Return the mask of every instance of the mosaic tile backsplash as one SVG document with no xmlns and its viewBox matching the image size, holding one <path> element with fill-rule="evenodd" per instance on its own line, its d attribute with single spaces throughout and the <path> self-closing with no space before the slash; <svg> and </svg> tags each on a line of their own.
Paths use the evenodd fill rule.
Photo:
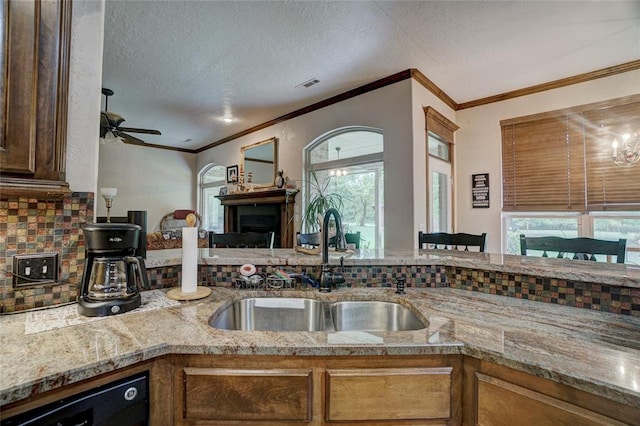
<svg viewBox="0 0 640 426">
<path fill-rule="evenodd" d="M 548 303 L 612 313 L 640 317 L 640 289 L 599 284 L 559 279 L 537 277 L 489 271 L 450 267 L 448 271 L 451 288 L 461 289 Z"/>
<path fill-rule="evenodd" d="M 390 267 L 368 266 L 344 267 L 345 279 L 350 287 L 394 287 L 396 277 L 406 277 L 407 287 L 448 287 L 484 293 L 612 313 L 640 317 L 640 289 L 613 286 L 548 278 L 542 278 L 489 271 L 439 266 L 396 266 Z M 237 266 L 209 266 L 199 266 L 199 285 L 229 287 L 239 274 Z M 180 286 L 180 267 L 169 267 L 149 269 L 151 287 L 155 289 Z M 309 267 L 285 267 L 287 273 L 301 273 L 318 279 L 317 268 Z M 258 266 L 257 272 L 263 276 L 273 272 L 273 266 Z"/>
<path fill-rule="evenodd" d="M 60 304 L 76 300 L 78 290 L 84 264 L 84 243 L 80 227 L 88 221 L 93 221 L 94 211 L 94 193 L 75 192 L 59 200 L 49 200 L 21 197 L 12 197 L 0 200 L 0 313 L 4 313 Z M 55 252 L 59 254 L 59 280 L 61 284 L 14 289 L 12 283 L 13 256 L 17 254 L 44 253 L 42 252 Z"/>
</svg>

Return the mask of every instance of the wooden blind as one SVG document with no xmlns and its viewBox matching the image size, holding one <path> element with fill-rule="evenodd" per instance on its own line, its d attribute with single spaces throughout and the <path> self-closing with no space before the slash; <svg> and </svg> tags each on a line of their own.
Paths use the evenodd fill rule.
<svg viewBox="0 0 640 426">
<path fill-rule="evenodd" d="M 501 122 L 502 134 L 503 211 L 559 211 L 640 210 L 640 162 L 624 168 L 616 165 L 611 158 L 613 137 L 628 131 L 632 134 L 640 131 L 640 103 L 635 96 L 616 105 L 598 104 L 541 114 Z"/>
<path fill-rule="evenodd" d="M 612 143 L 615 138 L 619 143 L 618 151 L 623 150 L 622 135 L 626 133 L 632 135 L 640 133 L 640 102 L 636 102 L 612 107 L 589 111 L 585 111 L 584 116 L 588 129 L 585 133 L 586 163 L 587 177 L 587 205 L 589 211 L 614 210 L 640 210 L 640 161 L 625 167 L 617 166 L 612 160 L 613 152 Z"/>
<path fill-rule="evenodd" d="M 503 209 L 509 211 L 582 211 L 586 208 L 583 139 L 579 117 L 566 114 L 560 116 L 541 119 L 502 127 L 503 151 Z"/>
</svg>

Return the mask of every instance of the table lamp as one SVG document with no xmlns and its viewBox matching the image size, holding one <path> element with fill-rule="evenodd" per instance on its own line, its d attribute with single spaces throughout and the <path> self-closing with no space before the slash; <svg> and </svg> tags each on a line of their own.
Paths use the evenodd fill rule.
<svg viewBox="0 0 640 426">
<path fill-rule="evenodd" d="M 110 208 L 112 207 L 112 203 L 117 193 L 117 188 L 113 188 L 105 187 L 104 188 L 100 188 L 100 192 L 102 196 L 105 200 L 107 211 L 107 223 L 110 223 Z"/>
</svg>

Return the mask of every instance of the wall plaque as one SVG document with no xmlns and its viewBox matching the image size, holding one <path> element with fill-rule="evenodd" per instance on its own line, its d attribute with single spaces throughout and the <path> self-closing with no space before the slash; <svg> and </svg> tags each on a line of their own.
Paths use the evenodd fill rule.
<svg viewBox="0 0 640 426">
<path fill-rule="evenodd" d="M 485 173 L 481 174 L 472 174 L 472 208 L 489 208 L 489 173 Z"/>
</svg>

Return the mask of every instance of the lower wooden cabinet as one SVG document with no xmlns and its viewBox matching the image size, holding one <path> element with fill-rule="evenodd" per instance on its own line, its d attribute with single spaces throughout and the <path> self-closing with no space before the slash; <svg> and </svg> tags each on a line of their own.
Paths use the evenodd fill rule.
<svg viewBox="0 0 640 426">
<path fill-rule="evenodd" d="M 498 426 L 503 425 L 508 426 L 516 424 L 523 425 L 580 425 L 584 426 L 605 425 L 623 425 L 623 423 L 589 410 L 561 400 L 531 390 L 521 386 L 479 373 L 477 373 L 477 425 Z"/>
<path fill-rule="evenodd" d="M 182 395 L 184 399 L 183 421 L 208 420 L 228 421 L 232 420 L 289 421 L 309 422 L 311 418 L 312 396 L 312 371 L 308 369 L 231 369 L 209 368 L 188 368 L 183 369 L 184 375 Z"/>
<path fill-rule="evenodd" d="M 328 424 L 351 425 L 461 425 L 462 355 L 412 356 L 279 357 L 275 356 L 222 356 L 186 355 L 174 357 L 174 425 L 324 425 Z"/>
<path fill-rule="evenodd" d="M 431 419 L 450 420 L 452 412 L 452 367 L 442 367 L 440 368 L 390 368 L 366 369 L 327 370 L 325 374 L 326 380 L 325 414 L 326 421 L 391 420 L 427 420 Z"/>
<path fill-rule="evenodd" d="M 484 426 L 519 425 L 640 425 L 640 409 L 523 372 L 463 355 L 315 357 L 309 356 L 289 356 L 172 355 L 158 358 L 28 398 L 0 408 L 4 419 L 142 371 L 149 371 L 150 424 L 154 426 L 187 425 L 339 425 L 343 426 L 406 425 L 480 425 Z"/>
<path fill-rule="evenodd" d="M 640 409 L 623 404 L 546 379 L 488 362 L 466 357 L 464 364 L 464 424 L 469 425 L 494 426 L 535 426 L 578 425 L 582 426 L 601 425 L 640 425 Z"/>
</svg>

